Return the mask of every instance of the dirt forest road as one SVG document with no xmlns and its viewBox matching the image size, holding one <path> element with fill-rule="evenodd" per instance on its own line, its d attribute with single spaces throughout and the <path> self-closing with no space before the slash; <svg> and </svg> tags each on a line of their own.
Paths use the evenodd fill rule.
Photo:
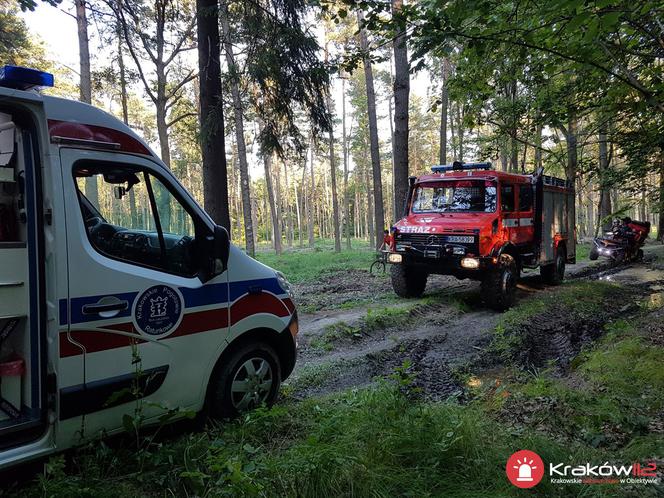
<svg viewBox="0 0 664 498">
<path fill-rule="evenodd" d="M 388 276 L 371 276 L 368 271 L 355 271 L 324 275 L 317 282 L 296 287 L 296 297 L 301 308 L 300 321 L 300 349 L 296 370 L 287 385 L 296 399 L 367 385 L 376 379 L 396 372 L 416 374 L 416 384 L 429 399 L 439 399 L 464 395 L 458 374 L 465 366 L 485 361 L 483 354 L 489 345 L 502 314 L 488 309 L 481 303 L 478 283 L 444 276 L 431 276 L 424 297 L 414 300 L 399 299 L 393 294 Z M 661 265 L 664 245 L 647 246 L 645 263 L 612 267 L 604 260 L 593 262 L 585 261 L 567 267 L 566 280 L 609 280 L 625 286 L 627 292 L 657 292 L 664 283 L 664 269 Z M 581 347 L 571 343 L 578 339 L 579 331 L 554 333 L 557 325 L 546 326 L 542 342 L 560 357 L 573 357 Z M 524 272 L 518 287 L 518 302 L 556 290 L 541 283 L 538 271 Z M 561 331 L 570 325 L 560 324 Z M 587 328 L 594 324 L 583 324 Z"/>
</svg>

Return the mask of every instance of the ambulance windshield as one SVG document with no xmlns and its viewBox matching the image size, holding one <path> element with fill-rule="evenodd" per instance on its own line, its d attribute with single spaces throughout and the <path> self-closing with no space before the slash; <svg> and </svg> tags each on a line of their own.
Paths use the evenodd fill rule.
<svg viewBox="0 0 664 498">
<path fill-rule="evenodd" d="M 456 180 L 454 181 L 442 181 L 429 184 L 423 182 L 417 186 L 413 195 L 412 213 L 470 212 L 496 212 L 496 186 L 495 182 L 483 180 Z"/>
</svg>

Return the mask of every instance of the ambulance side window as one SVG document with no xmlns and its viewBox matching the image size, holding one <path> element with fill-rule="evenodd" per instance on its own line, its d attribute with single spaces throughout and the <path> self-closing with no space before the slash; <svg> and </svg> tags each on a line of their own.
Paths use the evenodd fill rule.
<svg viewBox="0 0 664 498">
<path fill-rule="evenodd" d="M 533 206 L 533 189 L 531 185 L 521 185 L 519 188 L 519 211 L 523 212 L 527 212 L 532 210 Z"/>
<path fill-rule="evenodd" d="M 111 258 L 180 275 L 191 276 L 197 273 L 196 261 L 201 260 L 196 256 L 198 249 L 195 234 L 196 229 L 193 217 L 160 179 L 150 172 L 132 166 L 107 163 L 86 162 L 75 165 L 74 174 L 83 218 L 90 243 L 99 252 Z"/>
<path fill-rule="evenodd" d="M 515 211 L 515 191 L 513 185 L 501 185 L 500 191 L 501 195 L 501 211 L 507 213 Z"/>
</svg>

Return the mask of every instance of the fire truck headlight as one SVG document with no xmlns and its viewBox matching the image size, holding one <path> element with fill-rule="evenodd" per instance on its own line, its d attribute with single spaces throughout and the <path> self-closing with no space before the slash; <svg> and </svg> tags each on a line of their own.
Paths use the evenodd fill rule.
<svg viewBox="0 0 664 498">
<path fill-rule="evenodd" d="M 401 263 L 403 259 L 402 254 L 392 253 L 388 255 L 388 262 L 393 263 Z"/>
<path fill-rule="evenodd" d="M 475 269 L 479 268 L 480 263 L 478 259 L 476 258 L 463 258 L 461 261 L 461 265 L 463 268 L 470 269 Z"/>
</svg>

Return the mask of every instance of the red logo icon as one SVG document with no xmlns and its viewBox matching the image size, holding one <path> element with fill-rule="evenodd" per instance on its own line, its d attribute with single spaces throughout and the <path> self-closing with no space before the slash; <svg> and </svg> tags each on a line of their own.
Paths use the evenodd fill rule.
<svg viewBox="0 0 664 498">
<path fill-rule="evenodd" d="M 517 487 L 522 488 L 531 488 L 535 486 L 540 482 L 544 475 L 544 464 L 541 458 L 535 453 L 529 450 L 520 450 L 511 455 L 506 464 L 506 474 L 511 483 Z"/>
</svg>

